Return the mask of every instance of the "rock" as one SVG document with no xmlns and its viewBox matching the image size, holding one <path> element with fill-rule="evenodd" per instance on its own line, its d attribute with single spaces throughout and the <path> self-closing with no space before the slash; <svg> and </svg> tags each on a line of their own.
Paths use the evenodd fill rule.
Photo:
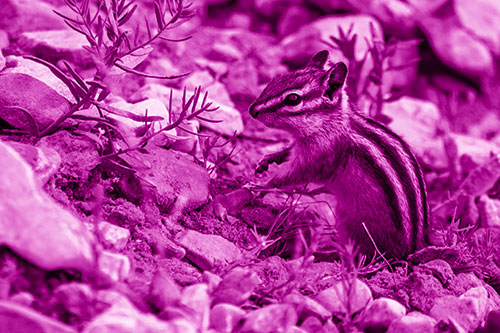
<svg viewBox="0 0 500 333">
<path fill-rule="evenodd" d="M 94 302 L 95 298 L 95 294 L 89 285 L 77 282 L 71 282 L 65 284 L 59 285 L 54 291 L 53 295 L 64 308 L 67 312 L 83 320 L 88 320 L 95 314 L 96 310 Z"/>
<path fill-rule="evenodd" d="M 61 157 L 54 149 L 47 147 L 36 147 L 32 145 L 25 144 L 17 142 L 9 142 L 9 145 L 16 150 L 31 167 L 35 173 L 41 184 L 45 184 L 56 172 L 59 168 L 61 164 Z"/>
<path fill-rule="evenodd" d="M 237 267 L 227 273 L 215 289 L 213 293 L 213 304 L 222 303 L 227 303 L 236 305 L 240 305 L 247 301 L 253 293 L 255 288 L 262 282 L 255 272 L 243 268 Z"/>
<path fill-rule="evenodd" d="M 84 68 L 93 63 L 92 56 L 89 52 L 84 49 L 83 46 L 90 46 L 85 36 L 69 29 L 63 30 L 49 30 L 26 32 L 22 33 L 18 41 L 18 45 L 26 52 L 46 60 L 50 60 L 54 62 L 60 59 L 64 59 L 73 63 L 75 63 Z"/>
<path fill-rule="evenodd" d="M 490 198 L 486 195 L 481 195 L 480 199 L 479 197 L 478 207 L 480 215 L 480 221 L 481 227 L 485 228 L 496 227 L 500 227 L 500 201 Z"/>
<path fill-rule="evenodd" d="M 5 57 L 4 57 L 2 52 L 0 48 L 0 71 L 3 71 L 6 65 L 6 61 Z"/>
<path fill-rule="evenodd" d="M 436 299 L 452 293 L 444 288 L 440 280 L 428 272 L 418 270 L 410 274 L 405 284 L 405 286 L 411 294 L 409 301 L 409 305 L 416 309 L 418 309 L 425 313 L 427 313 L 433 305 Z"/>
<path fill-rule="evenodd" d="M 218 332 L 225 333 L 231 333 L 238 324 L 245 316 L 245 311 L 234 305 L 230 304 L 223 303 L 219 303 L 212 308 L 210 312 L 210 328 L 214 329 Z"/>
<path fill-rule="evenodd" d="M 62 29 L 67 27 L 62 19 L 53 12 L 54 7 L 45 2 L 35 2 L 28 0 L 2 0 L 0 7 L 2 14 L 0 18 L 0 29 L 4 29 L 8 32 L 13 35 L 22 31 L 34 31 L 54 29 Z"/>
<path fill-rule="evenodd" d="M 292 306 L 287 304 L 273 304 L 253 311 L 248 314 L 243 325 L 242 326 L 240 332 L 258 332 L 265 333 L 284 332 L 288 332 L 292 326 L 296 324 L 298 318 Z"/>
<path fill-rule="evenodd" d="M 255 10 L 259 13 L 269 18 L 274 18 L 280 15 L 289 7 L 295 3 L 295 4 L 300 2 L 296 0 L 275 1 L 277 0 L 254 0 L 253 2 Z"/>
<path fill-rule="evenodd" d="M 361 327 L 368 330 L 387 329 L 393 321 L 398 319 L 406 315 L 406 309 L 403 305 L 396 301 L 391 299 L 385 298 L 379 298 L 370 303 L 364 311 L 361 316 Z"/>
<path fill-rule="evenodd" d="M 33 303 L 35 299 L 35 298 L 31 293 L 27 292 L 20 292 L 18 293 L 13 295 L 8 299 L 11 301 L 15 303 L 23 306 L 30 307 Z"/>
<path fill-rule="evenodd" d="M 223 267 L 233 262 L 241 259 L 242 255 L 240 251 L 234 244 L 222 237 L 217 235 L 211 235 L 203 234 L 193 230 L 187 230 L 176 235 L 177 242 L 187 250 L 186 257 L 203 270 L 210 270 L 216 267 Z"/>
<path fill-rule="evenodd" d="M 160 268 L 155 273 L 151 282 L 150 287 L 148 298 L 148 301 L 154 305 L 158 309 L 162 310 L 169 306 L 177 304 L 181 297 L 181 289 L 169 274 Z"/>
<path fill-rule="evenodd" d="M 411 5 L 413 6 L 420 12 L 424 15 L 431 15 L 440 9 L 449 2 L 447 1 L 449 0 L 408 0 L 407 2 Z"/>
<path fill-rule="evenodd" d="M 206 284 L 198 283 L 184 288 L 181 296 L 180 303 L 186 306 L 193 311 L 194 315 L 193 316 L 197 327 L 202 331 L 206 331 L 209 325 L 210 308 L 210 304 L 211 300 L 208 291 L 208 287 Z"/>
<path fill-rule="evenodd" d="M 468 30 L 472 34 L 477 36 L 484 41 L 495 55 L 500 55 L 500 28 L 497 23 L 500 19 L 500 6 L 498 1 L 494 0 L 481 0 L 472 2 L 463 0 L 458 0 L 453 2 L 456 15 L 462 26 Z"/>
<path fill-rule="evenodd" d="M 380 21 L 389 35 L 393 35 L 405 37 L 410 36 L 414 36 L 416 32 L 416 22 L 415 18 L 417 14 L 413 6 L 399 0 L 370 0 L 366 1 L 362 0 L 347 0 L 346 3 L 351 7 L 351 11 L 357 12 L 374 16 Z"/>
<path fill-rule="evenodd" d="M 105 246 L 113 249 L 119 251 L 125 248 L 130 236 L 130 232 L 129 230 L 104 221 L 98 223 L 97 229 L 99 233 L 100 239 Z"/>
<path fill-rule="evenodd" d="M 358 34 L 355 46 L 354 55 L 356 60 L 362 60 L 369 51 L 369 47 L 366 42 L 365 37 L 373 46 L 373 38 L 370 29 L 370 25 L 373 25 L 376 39 L 383 40 L 383 30 L 379 23 L 373 18 L 367 15 L 345 15 L 341 16 L 333 15 L 329 15 L 314 21 L 309 24 L 304 26 L 295 33 L 288 36 L 281 41 L 281 45 L 284 49 L 284 61 L 291 64 L 298 65 L 306 64 L 309 59 L 317 52 L 327 48 L 322 41 L 326 41 L 332 43 L 330 35 L 340 39 L 339 30 L 340 27 L 346 34 L 352 25 L 353 27 L 351 35 Z M 347 61 L 340 51 L 335 51 L 330 57 L 336 61 Z"/>
<path fill-rule="evenodd" d="M 296 312 L 300 318 L 313 317 L 319 318 L 321 321 L 325 321 L 327 319 L 331 316 L 330 312 L 323 307 L 320 303 L 313 299 L 307 296 L 301 294 L 297 292 L 292 292 L 284 297 L 283 301 L 294 306 Z"/>
<path fill-rule="evenodd" d="M 102 162 L 96 147 L 95 142 L 86 137 L 76 136 L 67 131 L 62 130 L 47 136 L 43 137 L 36 145 L 45 151 L 54 150 L 58 153 L 61 159 L 61 165 L 57 172 L 59 179 L 58 186 L 65 186 L 63 182 L 66 178 L 68 183 L 75 181 L 83 183 L 87 182 L 91 171 Z M 73 191 L 78 192 L 79 188 Z"/>
<path fill-rule="evenodd" d="M 7 246 L 27 260 L 45 270 L 68 269 L 75 269 L 84 272 L 92 271 L 94 264 L 93 243 L 94 239 L 84 226 L 81 221 L 53 201 L 43 190 L 36 181 L 33 171 L 15 150 L 7 144 L 0 141 L 0 168 L 2 172 L 0 176 L 0 221 L 0 243 Z"/>
<path fill-rule="evenodd" d="M 412 150 L 417 156 L 422 157 L 426 164 L 432 165 L 438 168 L 442 168 L 447 167 L 448 163 L 445 157 L 441 141 L 437 136 L 437 129 L 436 125 L 440 117 L 439 108 L 433 103 L 405 96 L 396 101 L 388 103 L 384 103 L 383 110 L 383 114 L 389 116 L 392 120 L 389 126 L 394 132 L 399 135 L 411 146 Z"/>
<path fill-rule="evenodd" d="M 426 315 L 419 312 L 412 312 L 407 315 L 399 318 L 393 321 L 386 332 L 388 333 L 411 332 L 418 333 L 422 333 L 435 332 L 435 328 L 437 321 L 431 317 Z"/>
<path fill-rule="evenodd" d="M 480 40 L 463 28 L 459 26 L 450 18 L 446 19 L 428 17 L 420 19 L 419 26 L 423 30 L 429 41 L 433 50 L 436 54 L 445 64 L 470 77 L 480 77 L 484 75 L 491 75 L 494 71 L 494 64 L 492 56 L 487 46 Z"/>
<path fill-rule="evenodd" d="M 478 328 L 480 324 L 485 318 L 488 304 L 488 295 L 486 290 L 483 286 L 470 289 L 459 297 L 451 296 L 445 296 L 438 299 L 430 311 L 430 315 L 438 321 L 443 320 L 446 322 L 452 320 L 462 327 L 467 331 L 474 331 Z"/>
<path fill-rule="evenodd" d="M 130 261 L 128 257 L 124 255 L 120 254 L 112 253 L 105 250 L 100 253 L 98 259 L 98 269 L 99 277 L 103 279 L 101 282 L 104 284 L 115 283 L 119 281 L 124 281 L 127 277 L 130 271 Z"/>
<path fill-rule="evenodd" d="M 85 326 L 82 332 L 85 333 L 117 332 L 124 333 L 149 332 L 196 332 L 196 327 L 193 323 L 188 323 L 184 320 L 164 322 L 158 319 L 152 314 L 146 314 L 139 311 L 124 297 L 114 297 L 113 305 L 105 311 L 96 317 Z"/>
<path fill-rule="evenodd" d="M 330 312 L 335 315 L 338 314 L 347 314 L 347 311 L 350 311 L 349 315 L 355 314 L 365 308 L 372 299 L 372 293 L 366 284 L 361 281 L 356 279 L 352 284 L 353 290 L 348 290 L 349 286 L 346 281 L 339 281 L 334 285 L 322 291 L 316 295 L 316 300 Z M 350 304 L 350 309 L 346 309 L 345 304 Z"/>
<path fill-rule="evenodd" d="M 25 74 L 19 73 L 6 73 L 0 75 L 0 117 L 12 126 L 21 129 L 29 130 L 30 126 L 26 116 L 21 111 L 8 109 L 5 107 L 12 106 L 16 106 L 25 110 L 29 113 L 41 130 L 46 127 L 69 110 L 69 102 L 62 96 L 43 82 L 35 78 Z"/>
<path fill-rule="evenodd" d="M 436 259 L 427 262 L 416 267 L 415 267 L 414 271 L 421 272 L 425 272 L 429 273 L 435 277 L 445 286 L 455 279 L 455 276 L 451 267 L 449 263 L 444 260 L 440 259 Z"/>
<path fill-rule="evenodd" d="M 5 333 L 12 332 L 63 333 L 76 333 L 77 331 L 71 327 L 44 315 L 27 307 L 19 305 L 13 302 L 7 301 L 0 301 L 0 331 Z"/>
<path fill-rule="evenodd" d="M 298 3 L 293 5 L 289 6 L 280 17 L 277 26 L 277 31 L 279 36 L 286 36 L 298 30 L 302 26 L 309 22 L 318 15 L 317 13 L 312 11 L 309 7 L 303 4 Z"/>
<path fill-rule="evenodd" d="M 208 190 L 209 178 L 207 170 L 193 162 L 193 158 L 183 153 L 164 149 L 151 144 L 147 148 L 148 153 L 144 154 L 138 151 L 132 152 L 121 157 L 132 165 L 141 179 L 154 187 L 156 195 L 156 203 L 162 212 L 168 212 L 172 220 L 176 220 L 181 214 L 190 210 L 197 208 L 206 202 L 208 198 Z"/>
<path fill-rule="evenodd" d="M 4 49 L 8 47 L 10 42 L 9 41 L 9 37 L 6 31 L 1 29 L 0 30 L 0 50 Z M 0 54 L 0 58 L 4 57 L 3 56 L 1 51 Z M 4 66 L 0 66 L 0 70 L 2 70 Z M 1 63 L 1 59 L 0 61 Z M 5 66 L 5 63 L 4 64 Z"/>
</svg>

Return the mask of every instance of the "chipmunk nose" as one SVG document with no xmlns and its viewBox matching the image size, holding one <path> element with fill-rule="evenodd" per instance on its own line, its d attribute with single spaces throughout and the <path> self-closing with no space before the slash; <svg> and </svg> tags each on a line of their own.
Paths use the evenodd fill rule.
<svg viewBox="0 0 500 333">
<path fill-rule="evenodd" d="M 255 109 L 255 103 L 251 105 L 249 109 L 249 112 L 252 117 L 255 118 L 257 117 L 259 112 L 256 110 Z"/>
</svg>

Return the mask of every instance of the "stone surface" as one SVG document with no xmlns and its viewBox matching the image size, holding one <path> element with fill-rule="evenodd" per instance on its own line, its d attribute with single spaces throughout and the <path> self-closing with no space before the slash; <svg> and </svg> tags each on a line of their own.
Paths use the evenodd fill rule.
<svg viewBox="0 0 500 333">
<path fill-rule="evenodd" d="M 124 255 L 120 254 L 114 253 L 104 250 L 99 254 L 98 261 L 98 270 L 99 276 L 102 280 L 103 284 L 114 283 L 125 280 L 130 272 L 130 261 L 128 257 Z"/>
<path fill-rule="evenodd" d="M 112 248 L 119 251 L 123 249 L 126 245 L 128 241 L 130 236 L 130 232 L 129 230 L 104 221 L 98 223 L 97 229 L 99 233 L 101 242 L 109 248 Z"/>
<path fill-rule="evenodd" d="M 494 227 L 500 227 L 500 201 L 498 200 L 489 198 L 487 195 L 481 195 L 477 204 L 479 209 L 480 219 L 481 226 L 485 228 Z"/>
<path fill-rule="evenodd" d="M 234 305 L 225 303 L 219 303 L 212 308 L 210 312 L 210 327 L 218 332 L 224 333 L 228 333 L 233 332 L 233 330 L 236 326 L 245 316 L 245 311 Z"/>
<path fill-rule="evenodd" d="M 242 324 L 241 332 L 258 332 L 265 333 L 284 332 L 288 332 L 292 326 L 296 324 L 298 318 L 292 306 L 287 304 L 273 304 L 253 311 L 248 314 L 243 325 Z"/>
<path fill-rule="evenodd" d="M 41 184 L 45 184 L 56 172 L 59 168 L 61 164 L 61 157 L 54 149 L 47 147 L 36 147 L 32 145 L 15 142 L 9 142 L 9 145 L 15 149 L 31 167 L 35 173 Z"/>
<path fill-rule="evenodd" d="M 10 33 L 18 33 L 22 31 L 31 31 L 55 29 L 62 29 L 67 28 L 62 19 L 53 12 L 54 7 L 44 2 L 25 0 L 4 0 L 0 2 L 0 9 L 2 13 L 0 17 L 0 29 L 4 29 Z"/>
<path fill-rule="evenodd" d="M 406 315 L 406 310 L 404 306 L 398 302 L 394 300 L 387 298 L 379 298 L 370 303 L 364 311 L 361 316 L 361 327 L 364 329 L 387 329 L 393 321 L 398 319 Z"/>
<path fill-rule="evenodd" d="M 296 312 L 300 318 L 311 317 L 315 317 L 319 319 L 323 322 L 331 316 L 331 313 L 322 305 L 317 301 L 308 296 L 303 295 L 297 292 L 292 292 L 285 296 L 283 300 L 286 303 L 293 305 L 295 308 Z"/>
<path fill-rule="evenodd" d="M 435 328 L 437 321 L 433 318 L 419 312 L 412 312 L 407 315 L 399 318 L 393 321 L 386 332 L 389 333 L 410 332 L 419 333 L 424 333 L 435 332 Z"/>
<path fill-rule="evenodd" d="M 4 73 L 20 73 L 28 75 L 37 79 L 41 81 L 53 89 L 58 93 L 69 101 L 74 103 L 75 101 L 74 97 L 68 87 L 56 76 L 52 73 L 48 67 L 30 59 L 24 58 L 25 57 L 11 55 L 6 58 L 6 60 L 9 64 L 9 67 L 5 69 Z"/>
<path fill-rule="evenodd" d="M 203 270 L 210 270 L 216 267 L 223 267 L 242 258 L 241 252 L 234 244 L 222 237 L 217 235 L 211 235 L 203 234 L 193 230 L 187 230 L 176 235 L 176 241 L 186 249 L 186 257 Z"/>
<path fill-rule="evenodd" d="M 30 332 L 37 333 L 76 333 L 77 331 L 71 327 L 57 321 L 27 307 L 22 306 L 12 302 L 6 301 L 0 301 L 0 333 L 9 333 L 13 332 L 26 333 Z"/>
<path fill-rule="evenodd" d="M 356 60 L 361 60 L 367 53 L 369 48 L 365 40 L 365 37 L 373 45 L 373 38 L 370 31 L 370 23 L 374 26 L 375 38 L 379 39 L 383 39 L 383 31 L 381 26 L 374 18 L 367 15 L 345 15 L 341 16 L 331 15 L 316 20 L 304 26 L 295 33 L 288 36 L 281 41 L 281 44 L 284 49 L 284 58 L 286 62 L 296 64 L 304 64 L 317 52 L 327 48 L 321 41 L 326 41 L 329 43 L 333 43 L 330 38 L 331 35 L 339 39 L 339 27 L 346 33 L 347 33 L 352 23 L 353 26 L 352 35 L 358 34 L 354 52 Z M 336 61 L 347 60 L 340 51 L 334 51 L 330 57 Z"/>
<path fill-rule="evenodd" d="M 41 188 L 36 179 L 32 170 L 16 151 L 4 142 L 0 142 L 0 164 L 2 172 L 0 176 L 0 226 L 0 244 L 6 245 L 31 263 L 47 270 L 70 268 L 88 272 L 93 269 L 94 257 L 92 247 L 94 240 L 81 221 L 57 204 Z"/>
<path fill-rule="evenodd" d="M 158 269 L 155 273 L 151 282 L 150 287 L 148 298 L 148 302 L 152 303 L 155 307 L 162 310 L 169 306 L 174 305 L 180 300 L 181 294 L 181 289 L 169 274 L 162 269 Z"/>
<path fill-rule="evenodd" d="M 24 109 L 28 111 L 37 124 L 40 129 L 43 129 L 63 114 L 69 110 L 69 104 L 67 100 L 43 82 L 35 78 L 25 74 L 19 73 L 6 73 L 0 75 L 0 117 L 12 126 L 21 129 L 30 129 L 28 120 L 22 112 L 5 108 L 9 106 L 16 106 Z"/>
<path fill-rule="evenodd" d="M 495 0 L 478 0 L 474 1 L 456 0 L 453 3 L 456 15 L 463 27 L 467 29 L 470 33 L 475 35 L 484 40 L 487 45 L 494 54 L 500 55 L 500 27 L 498 23 L 500 20 L 500 3 Z"/>
<path fill-rule="evenodd" d="M 419 25 L 426 35 L 435 54 L 447 65 L 468 76 L 475 77 L 494 74 L 494 64 L 492 56 L 488 48 L 485 43 L 474 36 L 466 30 L 455 23 L 453 19 L 440 19 L 429 17 L 421 19 Z"/>
<path fill-rule="evenodd" d="M 64 308 L 67 312 L 83 320 L 89 320 L 96 311 L 95 304 L 94 305 L 95 296 L 94 292 L 90 286 L 86 284 L 77 282 L 72 282 L 60 285 L 54 290 L 53 295 Z"/>
<path fill-rule="evenodd" d="M 216 304 L 220 302 L 233 304 L 236 305 L 240 305 L 249 299 L 255 288 L 262 282 L 254 271 L 238 267 L 226 274 L 222 280 L 215 289 L 213 293 L 213 303 Z"/>
<path fill-rule="evenodd" d="M 431 309 L 429 314 L 438 321 L 443 320 L 446 322 L 452 320 L 462 327 L 467 331 L 475 331 L 484 319 L 487 313 L 488 299 L 488 293 L 484 287 L 477 287 L 470 289 L 459 297 L 451 296 L 446 296 L 439 298 Z"/>
<path fill-rule="evenodd" d="M 113 297 L 109 300 L 112 302 L 112 306 L 89 322 L 82 331 L 84 333 L 126 333 L 149 332 L 185 332 L 187 333 L 196 332 L 196 326 L 192 323 L 186 322 L 186 320 L 169 321 L 169 322 L 159 320 L 152 314 L 148 314 L 141 312 L 137 309 L 124 297 Z"/>
<path fill-rule="evenodd" d="M 330 312 L 333 314 L 346 314 L 348 310 L 349 310 L 351 315 L 364 309 L 372 299 L 372 293 L 366 284 L 361 281 L 356 279 L 352 285 L 353 286 L 349 286 L 346 281 L 340 281 L 331 287 L 321 291 L 315 298 L 322 305 Z M 346 309 L 346 304 L 350 304 L 350 308 L 351 309 Z M 353 288 L 350 291 L 349 288 Z"/>
<path fill-rule="evenodd" d="M 138 176 L 149 184 L 153 186 L 156 196 L 156 203 L 160 210 L 169 214 L 171 220 L 176 220 L 181 214 L 193 209 L 197 208 L 206 202 L 208 198 L 208 190 L 209 178 L 207 170 L 195 163 L 192 157 L 183 153 L 164 149 L 153 144 L 149 144 L 147 148 L 148 153 L 143 153 L 136 151 L 121 156 L 136 170 Z"/>
<path fill-rule="evenodd" d="M 209 327 L 210 305 L 211 300 L 208 291 L 208 286 L 202 283 L 198 283 L 184 288 L 181 295 L 180 303 L 185 306 L 192 310 L 191 316 L 195 323 L 195 326 L 199 328 L 201 331 L 205 331 Z"/>
<path fill-rule="evenodd" d="M 69 29 L 59 30 L 51 30 L 24 32 L 19 38 L 18 43 L 23 50 L 40 58 L 53 60 L 64 59 L 74 63 L 78 63 L 81 68 L 93 63 L 91 54 L 81 47 L 90 45 L 85 36 Z"/>
</svg>

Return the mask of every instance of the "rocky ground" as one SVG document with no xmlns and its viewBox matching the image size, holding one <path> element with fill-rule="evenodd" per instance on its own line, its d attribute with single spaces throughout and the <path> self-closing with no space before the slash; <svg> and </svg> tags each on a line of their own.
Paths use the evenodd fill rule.
<svg viewBox="0 0 500 333">
<path fill-rule="evenodd" d="M 0 5 L 0 287 L 0 332 L 437 332 L 500 332 L 500 199 L 500 75 L 500 6 L 496 0 L 373 0 L 365 1 L 349 0 L 196 0 L 190 4 L 181 0 L 106 0 L 4 0 Z M 388 125 L 409 143 L 423 166 L 432 214 L 431 245 L 400 261 L 378 255 L 374 259 L 358 255 L 352 244 L 334 246 L 334 214 L 328 197 L 301 195 L 279 190 L 264 191 L 261 186 L 269 175 L 255 176 L 253 171 L 263 156 L 286 146 L 290 139 L 286 133 L 270 129 L 249 117 L 248 107 L 274 75 L 303 66 L 314 53 L 328 48 L 332 59 L 349 64 L 348 93 L 363 112 Z"/>
</svg>

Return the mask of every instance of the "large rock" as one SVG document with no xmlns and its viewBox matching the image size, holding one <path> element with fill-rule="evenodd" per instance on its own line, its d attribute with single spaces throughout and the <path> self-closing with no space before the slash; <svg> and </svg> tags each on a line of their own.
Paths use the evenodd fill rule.
<svg viewBox="0 0 500 333">
<path fill-rule="evenodd" d="M 178 234 L 176 238 L 178 243 L 186 249 L 186 257 L 203 270 L 210 270 L 216 267 L 223 267 L 242 258 L 242 255 L 240 251 L 234 244 L 222 237 L 217 235 L 213 235 L 203 234 L 193 230 L 187 230 Z"/>
<path fill-rule="evenodd" d="M 32 117 L 41 130 L 46 127 L 69 110 L 70 106 L 68 101 L 56 91 L 43 82 L 31 76 L 20 73 L 6 73 L 0 75 L 0 117 L 12 126 L 21 129 L 30 129 L 29 123 L 23 112 L 5 108 L 15 106 L 25 109 Z"/>
<path fill-rule="evenodd" d="M 453 1 L 456 14 L 462 25 L 465 28 L 471 33 L 481 38 L 495 55 L 500 55 L 500 25 L 497 23 L 500 22 L 500 2 L 496 0 L 476 0 L 474 1 L 460 0 Z"/>
<path fill-rule="evenodd" d="M 55 60 L 64 59 L 76 63 L 83 67 L 87 65 L 93 64 L 92 55 L 82 47 L 85 46 L 89 47 L 89 44 L 85 36 L 72 30 L 66 29 L 64 30 L 49 30 L 25 32 L 19 38 L 18 43 L 21 48 L 27 52 L 41 58 Z"/>
<path fill-rule="evenodd" d="M 4 142 L 0 142 L 0 197 L 0 244 L 6 245 L 28 261 L 46 270 L 67 269 L 74 269 L 86 272 L 90 271 L 94 268 L 93 237 L 84 226 L 81 221 L 57 204 L 42 189 L 39 185 L 32 170 L 16 151 Z"/>
<path fill-rule="evenodd" d="M 433 50 L 440 59 L 447 65 L 466 75 L 473 77 L 478 77 L 484 75 L 490 75 L 494 73 L 494 65 L 493 58 L 488 48 L 484 42 L 456 23 L 454 18 L 445 18 L 421 17 L 419 20 L 419 25 L 427 37 Z"/>
<path fill-rule="evenodd" d="M 207 201 L 209 192 L 208 190 L 209 178 L 207 170 L 193 162 L 193 158 L 183 153 L 178 152 L 161 148 L 153 143 L 147 146 L 148 153 L 144 153 L 135 151 L 120 156 L 124 159 L 137 171 L 137 175 L 146 183 L 152 185 L 156 198 L 156 203 L 162 211 L 168 212 L 173 220 L 177 218 L 183 213 L 199 207 Z"/>
<path fill-rule="evenodd" d="M 6 301 L 0 301 L 0 332 L 4 333 L 15 332 L 58 333 L 75 333 L 78 331 L 73 328 L 44 315 L 27 307 L 22 306 L 12 302 Z"/>
<path fill-rule="evenodd" d="M 19 0 L 2 0 L 0 3 L 0 11 L 3 15 L 0 15 L 0 29 L 4 29 L 13 34 L 23 31 L 33 31 L 53 29 L 60 29 L 67 28 L 63 20 L 53 12 L 54 7 L 43 1 Z"/>
</svg>

